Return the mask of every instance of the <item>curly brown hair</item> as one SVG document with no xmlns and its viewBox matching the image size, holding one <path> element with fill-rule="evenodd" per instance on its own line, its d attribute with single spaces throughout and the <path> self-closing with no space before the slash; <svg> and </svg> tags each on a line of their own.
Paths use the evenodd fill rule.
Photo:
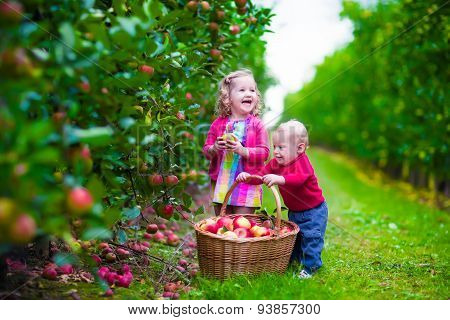
<svg viewBox="0 0 450 320">
<path fill-rule="evenodd" d="M 240 69 L 229 74 L 222 79 L 219 84 L 219 89 L 218 94 L 215 111 L 216 115 L 221 117 L 225 117 L 231 115 L 231 106 L 230 95 L 232 80 L 239 77 L 249 76 L 254 79 L 253 73 L 247 69 Z M 262 96 L 257 86 L 255 80 L 255 89 L 257 94 L 258 100 L 254 108 L 250 113 L 255 116 L 259 116 L 263 107 L 263 101 Z"/>
</svg>

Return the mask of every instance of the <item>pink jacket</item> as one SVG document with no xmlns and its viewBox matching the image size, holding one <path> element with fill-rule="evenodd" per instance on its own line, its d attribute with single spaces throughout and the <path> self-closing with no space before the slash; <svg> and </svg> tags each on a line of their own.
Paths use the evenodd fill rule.
<svg viewBox="0 0 450 320">
<path fill-rule="evenodd" d="M 242 159 L 245 172 L 252 174 L 257 173 L 263 166 L 269 155 L 268 135 L 261 120 L 253 115 L 249 115 L 250 119 L 249 125 L 247 126 L 245 147 L 248 149 L 249 155 L 248 159 Z M 219 117 L 212 123 L 203 148 L 203 153 L 210 162 L 209 174 L 212 180 L 217 180 L 218 175 L 224 152 L 222 151 L 215 155 L 211 156 L 208 151 L 214 144 L 217 137 L 223 135 L 228 118 L 229 117 Z"/>
</svg>

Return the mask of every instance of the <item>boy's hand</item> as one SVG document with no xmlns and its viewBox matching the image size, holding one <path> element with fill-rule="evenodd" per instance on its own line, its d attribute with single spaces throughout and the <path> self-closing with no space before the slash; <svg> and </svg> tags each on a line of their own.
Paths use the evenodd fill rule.
<svg viewBox="0 0 450 320">
<path fill-rule="evenodd" d="M 242 172 L 237 176 L 236 181 L 239 182 L 245 182 L 250 176 L 250 174 L 246 172 Z"/>
<path fill-rule="evenodd" d="M 274 185 L 283 185 L 285 184 L 285 180 L 284 177 L 278 175 L 272 174 L 267 174 L 262 177 L 262 181 L 269 187 L 271 187 Z"/>
</svg>

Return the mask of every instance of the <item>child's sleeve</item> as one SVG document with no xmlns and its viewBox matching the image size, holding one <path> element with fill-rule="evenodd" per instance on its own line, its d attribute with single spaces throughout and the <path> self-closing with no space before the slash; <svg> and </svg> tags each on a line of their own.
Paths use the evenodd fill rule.
<svg viewBox="0 0 450 320">
<path fill-rule="evenodd" d="M 286 186 L 299 186 L 304 184 L 308 179 L 310 177 L 313 175 L 313 170 L 312 168 L 307 161 L 303 160 L 296 164 L 292 173 L 290 173 L 282 175 L 284 177 Z"/>
<path fill-rule="evenodd" d="M 272 161 L 269 161 L 266 165 L 261 168 L 258 172 L 253 174 L 254 175 L 263 176 L 272 172 L 272 166 L 271 168 Z M 259 180 L 255 179 L 251 179 L 246 183 L 253 185 L 258 185 L 263 183 Z"/>
<path fill-rule="evenodd" d="M 256 129 L 256 134 L 255 147 L 246 147 L 248 151 L 249 155 L 247 161 L 252 162 L 262 162 L 266 161 L 269 155 L 268 134 L 263 125 L 262 122 L 259 122 Z"/>
<path fill-rule="evenodd" d="M 212 123 L 209 131 L 208 132 L 207 137 L 204 144 L 203 149 L 202 148 L 203 153 L 208 160 L 211 160 L 216 155 L 211 155 L 209 152 L 209 150 L 214 144 L 217 138 L 217 129 L 216 120 Z"/>
</svg>

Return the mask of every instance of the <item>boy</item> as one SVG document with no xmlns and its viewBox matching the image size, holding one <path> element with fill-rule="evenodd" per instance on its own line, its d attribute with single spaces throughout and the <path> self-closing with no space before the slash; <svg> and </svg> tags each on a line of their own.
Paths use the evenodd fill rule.
<svg viewBox="0 0 450 320">
<path fill-rule="evenodd" d="M 310 278 L 322 265 L 321 254 L 323 247 L 328 215 L 328 208 L 319 186 L 312 166 L 305 152 L 308 145 L 308 134 L 304 125 L 300 121 L 292 120 L 279 126 L 273 135 L 274 159 L 270 160 L 261 173 L 263 182 L 269 187 L 277 184 L 285 204 L 289 208 L 288 218 L 299 226 L 301 234 L 297 238 L 291 258 L 291 262 L 297 261 L 302 264 L 304 268 L 297 276 L 301 278 Z M 235 179 L 240 182 L 245 182 L 250 174 L 243 172 Z"/>
</svg>

